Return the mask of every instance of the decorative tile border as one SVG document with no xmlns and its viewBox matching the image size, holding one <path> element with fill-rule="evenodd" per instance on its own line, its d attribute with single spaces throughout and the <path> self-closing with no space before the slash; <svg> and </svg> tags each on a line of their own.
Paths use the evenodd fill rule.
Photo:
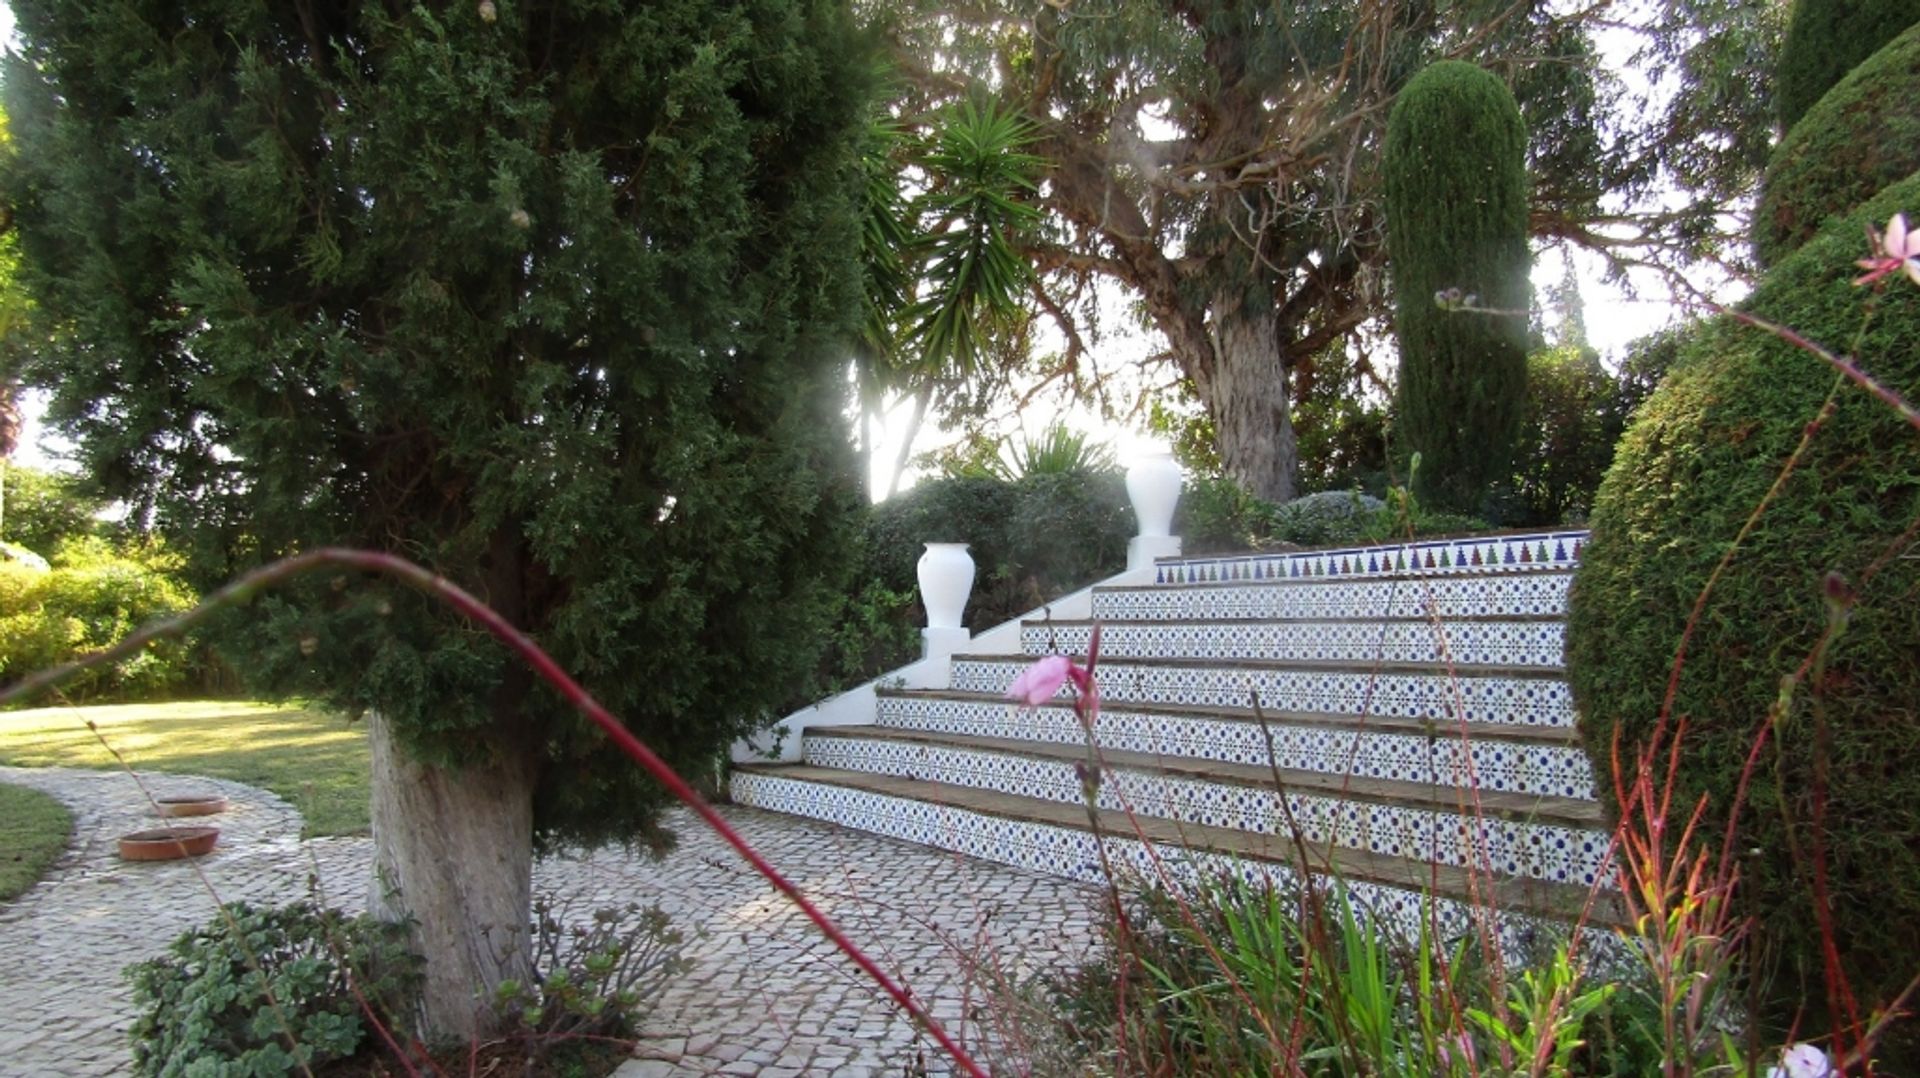
<svg viewBox="0 0 1920 1078">
<path fill-rule="evenodd" d="M 1596 830 L 1488 816 L 1477 820 L 1461 811 L 1348 799 L 1322 792 L 1288 792 L 1284 805 L 1274 789 L 1114 768 L 1096 795 L 1101 808 L 1130 811 L 1149 817 L 1268 834 L 1283 833 L 1288 815 L 1308 841 L 1446 865 L 1483 869 L 1506 875 L 1590 886 L 1603 875 L 1609 844 L 1608 834 Z M 806 762 L 815 766 L 909 778 L 1068 804 L 1084 804 L 1084 795 L 1074 762 L 957 747 L 812 734 L 805 739 Z"/>
<path fill-rule="evenodd" d="M 1217 619 L 1444 618 L 1564 615 L 1571 574 L 1535 572 L 1473 577 L 1436 577 L 1408 580 L 1371 580 L 1256 583 L 1202 588 L 1172 587 L 1108 588 L 1094 590 L 1093 619 L 1106 622 L 1170 619 Z"/>
<path fill-rule="evenodd" d="M 1004 819 L 959 808 L 765 774 L 736 772 L 730 788 L 735 802 L 772 811 L 794 814 L 1034 871 L 1095 884 L 1104 883 L 1099 847 L 1091 833 L 1052 825 Z M 1286 865 L 1193 851 L 1111 835 L 1103 840 L 1109 861 L 1136 879 L 1169 880 L 1177 886 L 1202 878 L 1236 876 L 1249 882 L 1293 886 L 1296 874 Z M 1419 938 L 1422 924 L 1432 926 L 1431 937 L 1449 945 L 1470 935 L 1476 913 L 1461 901 L 1443 897 L 1428 898 L 1414 890 L 1351 880 L 1345 890 L 1358 911 L 1394 928 L 1408 942 Z M 1538 953 L 1542 940 L 1565 934 L 1565 926 L 1523 914 L 1499 914 L 1492 933 L 1506 956 L 1517 959 Z M 1618 947 L 1612 932 L 1590 930 L 1587 947 Z"/>
<path fill-rule="evenodd" d="M 1282 669 L 1249 669 L 1116 663 L 1102 667 L 1099 689 L 1107 703 L 1144 702 L 1200 707 L 1248 708 L 1256 693 L 1262 706 L 1271 710 L 1353 716 L 1367 715 L 1563 727 L 1575 725 L 1571 694 L 1564 680 L 1545 677 L 1493 676 Z M 967 658 L 953 661 L 951 687 L 957 691 L 1003 694 L 1027 663 L 1017 658 Z M 1070 685 L 1062 685 L 1060 699 L 1071 698 Z"/>
<path fill-rule="evenodd" d="M 1416 575 L 1569 568 L 1576 564 L 1589 535 L 1585 530 L 1519 535 L 1470 537 L 1284 554 L 1170 560 L 1157 565 L 1156 584 L 1223 583 L 1361 576 Z"/>
<path fill-rule="evenodd" d="M 1384 620 L 1331 622 L 1117 623 L 1102 626 L 1102 656 L 1131 659 L 1196 659 L 1365 663 L 1378 662 L 1453 662 L 1457 664 L 1559 668 L 1564 662 L 1565 624 L 1559 621 L 1466 621 L 1441 623 Z M 1090 624 L 1029 623 L 1021 627 L 1022 648 L 1030 656 L 1058 653 L 1085 655 L 1091 632 Z"/>
<path fill-rule="evenodd" d="M 1271 723 L 1264 732 L 1258 723 L 1105 708 L 1094 731 L 1103 749 L 1369 778 L 1460 786 L 1472 783 L 1482 790 L 1591 799 L 1596 785 L 1590 761 L 1578 744 L 1533 744 L 1496 739 L 1463 739 L 1440 726 L 1432 737 L 1357 724 L 1342 727 Z M 1059 706 L 1027 709 L 996 702 L 956 700 L 940 696 L 881 696 L 877 716 L 883 726 L 934 733 L 1022 739 L 1059 745 L 1082 745 L 1085 736 L 1074 714 Z"/>
</svg>

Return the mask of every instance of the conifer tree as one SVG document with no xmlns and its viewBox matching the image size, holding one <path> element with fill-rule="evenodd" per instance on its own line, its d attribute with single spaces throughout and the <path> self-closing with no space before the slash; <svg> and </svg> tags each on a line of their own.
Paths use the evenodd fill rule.
<svg viewBox="0 0 1920 1078">
<path fill-rule="evenodd" d="M 1481 512 L 1492 484 L 1507 476 L 1525 400 L 1529 252 L 1525 127 L 1511 91 L 1497 77 L 1469 63 L 1442 60 L 1410 79 L 1389 116 L 1384 165 L 1390 263 L 1395 295 L 1395 326 L 1400 348 L 1400 428 L 1405 448 L 1421 455 L 1415 491 L 1433 507 L 1464 513 Z"/>
<path fill-rule="evenodd" d="M 445 5 L 19 0 L 20 51 L 5 72 L 16 143 L 5 174 L 40 315 L 64 332 L 25 368 L 108 491 L 190 542 L 203 573 L 220 577 L 292 551 L 334 543 L 384 548 L 426 562 L 527 630 L 647 741 L 684 769 L 711 763 L 805 680 L 856 494 L 842 417 L 844 361 L 859 306 L 857 154 L 870 60 L 837 0 L 477 1 Z M 427 965 L 427 1034 L 467 1038 L 490 1028 L 482 1003 L 502 978 L 525 978 L 530 866 L 535 840 L 657 840 L 662 793 L 487 638 L 440 609 L 381 580 L 337 578 L 262 597 L 228 627 L 228 659 L 259 680 L 371 716 L 379 903 L 414 915 Z"/>
</svg>

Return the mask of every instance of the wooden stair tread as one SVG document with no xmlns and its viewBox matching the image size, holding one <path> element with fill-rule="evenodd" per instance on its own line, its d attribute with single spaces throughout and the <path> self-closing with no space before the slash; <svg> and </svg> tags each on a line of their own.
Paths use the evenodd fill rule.
<svg viewBox="0 0 1920 1078">
<path fill-rule="evenodd" d="M 1278 770 L 1281 785 L 1288 790 L 1455 812 L 1476 812 L 1475 792 L 1456 786 L 1343 775 L 1284 768 Z M 876 725 L 816 728 L 811 734 L 824 737 L 838 736 L 961 748 L 1074 763 L 1086 760 L 1086 746 L 1010 738 L 917 731 Z M 1273 789 L 1275 770 L 1269 767 L 1123 750 L 1102 750 L 1101 758 L 1107 766 L 1229 784 Z M 1572 827 L 1602 828 L 1606 823 L 1600 806 L 1591 800 L 1487 790 L 1477 791 L 1477 810 L 1486 815 L 1559 824 Z"/>
<path fill-rule="evenodd" d="M 1587 909 L 1590 924 L 1619 924 L 1622 920 L 1617 898 L 1593 895 L 1586 887 L 1515 877 L 1316 843 L 1297 844 L 1288 837 L 1102 810 L 1097 815 L 1101 831 L 1112 836 L 1138 838 L 1184 848 L 1299 866 L 1303 844 L 1309 871 L 1320 875 L 1330 866 L 1344 878 L 1434 894 L 1463 901 L 1496 904 L 1499 908 L 1571 921 Z M 795 764 L 737 764 L 739 772 L 849 788 L 1008 819 L 1082 831 L 1091 831 L 1087 807 L 927 781 Z"/>
<path fill-rule="evenodd" d="M 1563 666 L 1386 661 L 1369 662 L 1333 661 L 1186 658 L 1101 657 L 1100 669 L 1147 667 L 1197 668 L 1215 670 L 1242 670 L 1282 673 L 1288 672 L 1434 675 L 1473 678 L 1511 677 L 1544 680 L 1564 680 L 1565 670 Z M 998 654 L 955 654 L 952 662 L 1032 663 L 1038 656 Z M 1071 655 L 1074 661 L 1084 663 L 1085 655 Z"/>
<path fill-rule="evenodd" d="M 1332 713 L 1270 711 L 1263 709 L 1265 723 L 1275 726 L 1303 726 L 1359 732 L 1370 731 L 1458 740 L 1464 734 L 1470 740 L 1495 740 L 1521 743 L 1578 745 L 1579 739 L 1576 728 L 1512 723 L 1465 722 L 1374 715 L 1355 716 Z M 1235 708 L 1138 701 L 1103 703 L 1102 712 L 1159 715 L 1253 723 L 1262 721 L 1251 708 Z M 940 699 L 1011 707 L 1015 705 L 1005 695 L 948 689 L 876 689 L 876 696 L 900 699 Z M 1052 701 L 1038 706 L 1071 710 L 1070 701 Z"/>
<path fill-rule="evenodd" d="M 1154 592 L 1227 587 L 1287 587 L 1309 585 L 1363 583 L 1396 583 L 1417 584 L 1424 581 L 1524 577 L 1571 576 L 1576 566 L 1569 565 L 1550 568 L 1527 566 L 1457 569 L 1438 569 L 1412 573 L 1359 572 L 1350 574 L 1217 580 L 1118 585 L 1096 585 L 1094 593 Z M 1203 559 L 1180 563 L 1160 562 L 1162 567 L 1172 567 L 1176 564 L 1207 565 L 1236 559 Z"/>
</svg>

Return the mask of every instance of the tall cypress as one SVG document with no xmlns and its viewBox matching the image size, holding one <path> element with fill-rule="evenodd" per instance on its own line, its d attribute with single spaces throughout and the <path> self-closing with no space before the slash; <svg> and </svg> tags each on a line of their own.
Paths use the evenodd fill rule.
<svg viewBox="0 0 1920 1078">
<path fill-rule="evenodd" d="M 542 644 L 640 735 L 683 769 L 706 766 L 805 680 L 858 494 L 842 420 L 843 362 L 858 308 L 857 151 L 870 63 L 839 0 L 502 0 L 419 6 L 253 0 L 18 0 L 19 51 L 5 71 L 16 144 L 3 176 L 50 341 L 24 373 L 55 392 L 52 413 L 108 489 L 190 543 L 202 571 L 221 577 L 293 551 L 341 543 L 405 553 L 479 595 Z M 449 613 L 380 579 L 314 580 L 258 600 L 228 627 L 228 659 L 261 682 L 373 716 L 374 824 L 384 903 L 416 916 L 427 965 L 426 1031 L 464 1038 L 489 1027 L 476 1005 L 502 977 L 525 977 L 526 954 L 499 934 L 526 925 L 531 849 L 535 839 L 658 838 L 663 793 L 495 645 Z"/>
<path fill-rule="evenodd" d="M 1389 251 L 1399 349 L 1399 424 L 1404 446 L 1422 457 L 1414 490 L 1429 506 L 1464 513 L 1483 512 L 1494 485 L 1510 476 L 1514 444 L 1525 403 L 1527 323 L 1530 298 L 1525 127 L 1512 93 L 1497 77 L 1469 63 L 1444 60 L 1421 71 L 1402 90 L 1389 117 L 1384 162 Z"/>
<path fill-rule="evenodd" d="M 1810 108 L 1857 65 L 1920 20 L 1920 0 L 1794 0 L 1781 48 L 1774 91 L 1776 111 L 1782 133 L 1791 131 Z"/>
</svg>

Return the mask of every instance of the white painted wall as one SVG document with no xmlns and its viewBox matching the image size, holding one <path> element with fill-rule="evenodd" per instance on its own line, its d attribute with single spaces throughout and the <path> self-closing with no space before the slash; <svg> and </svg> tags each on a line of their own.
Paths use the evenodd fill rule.
<svg viewBox="0 0 1920 1078">
<path fill-rule="evenodd" d="M 877 719 L 877 689 L 881 686 L 920 689 L 947 688 L 950 683 L 950 654 L 1007 656 L 1021 654 L 1020 628 L 1023 622 L 1051 617 L 1059 620 L 1090 619 L 1094 588 L 1153 584 L 1155 573 L 1153 562 L 1135 567 L 972 636 L 965 644 L 948 653 L 942 645 L 953 646 L 954 641 L 928 642 L 937 651 L 933 656 L 888 672 L 871 681 L 790 714 L 756 737 L 736 742 L 731 752 L 734 762 L 796 762 L 800 760 L 801 734 L 807 728 L 873 724 Z M 1177 555 L 1177 539 L 1175 548 L 1163 556 Z"/>
</svg>

